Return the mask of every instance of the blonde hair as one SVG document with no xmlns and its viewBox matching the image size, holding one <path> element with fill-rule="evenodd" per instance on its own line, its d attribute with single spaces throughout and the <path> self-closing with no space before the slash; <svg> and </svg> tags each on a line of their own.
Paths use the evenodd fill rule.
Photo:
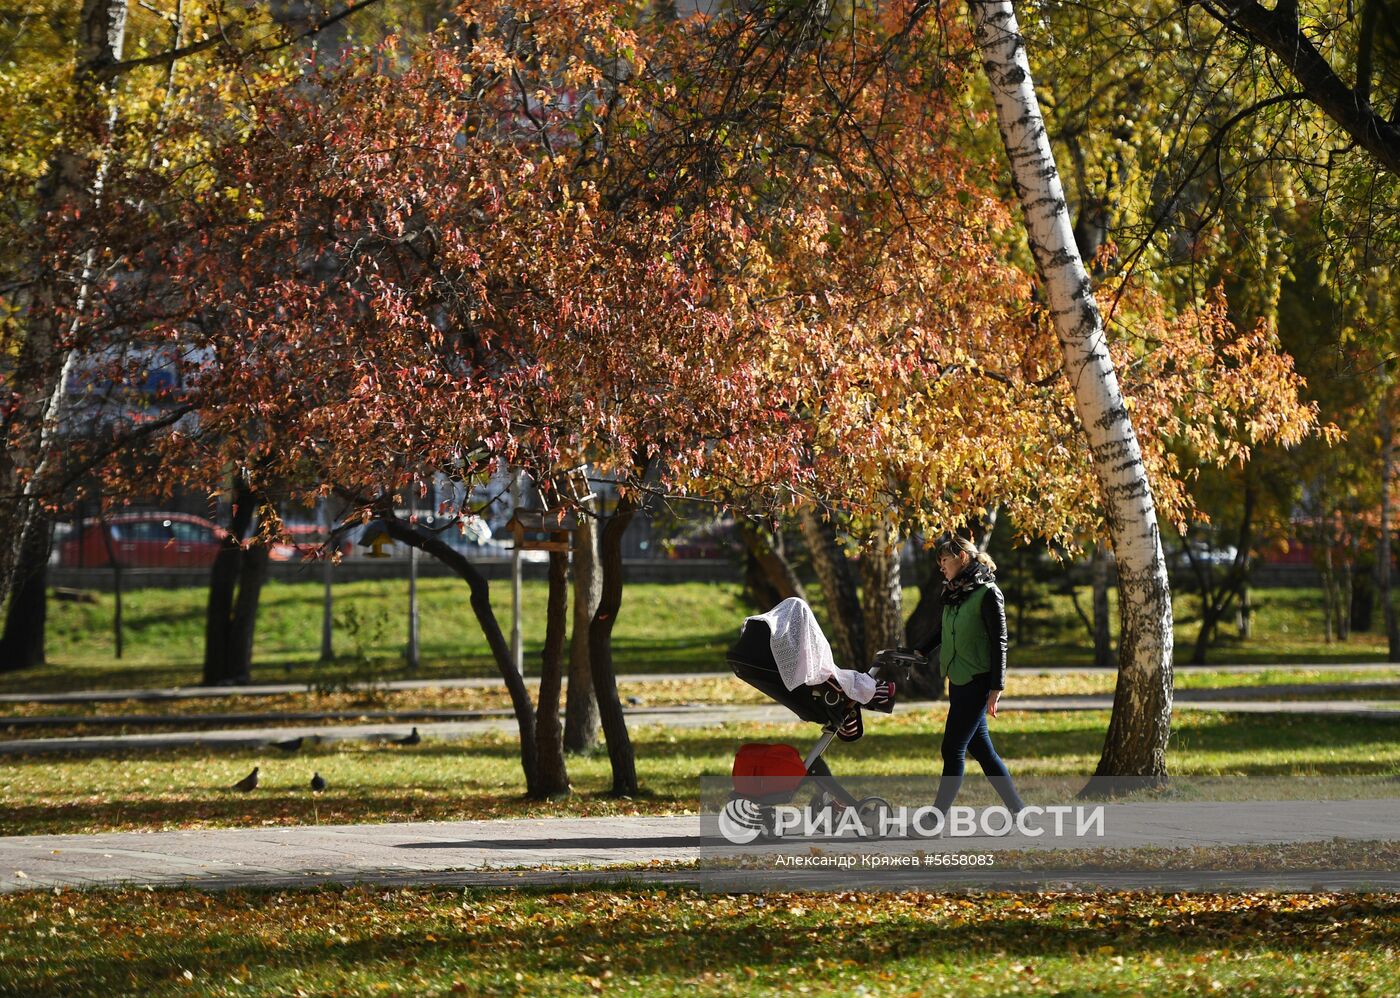
<svg viewBox="0 0 1400 998">
<path fill-rule="evenodd" d="M 967 554 L 972 560 L 984 565 L 990 572 L 996 572 L 995 562 L 986 552 L 980 551 L 976 545 L 968 539 L 955 535 L 950 534 L 943 537 L 936 546 L 936 558 L 947 556 L 955 558 L 962 554 Z"/>
</svg>

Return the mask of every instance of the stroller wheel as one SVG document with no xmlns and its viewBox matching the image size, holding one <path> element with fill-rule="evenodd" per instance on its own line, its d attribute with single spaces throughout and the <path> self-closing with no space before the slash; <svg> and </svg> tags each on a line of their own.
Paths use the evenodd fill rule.
<svg viewBox="0 0 1400 998">
<path fill-rule="evenodd" d="M 759 841 L 772 841 L 778 838 L 776 828 L 777 822 L 776 817 L 777 813 L 774 807 L 762 804 L 760 812 L 761 816 L 761 825 L 759 833 Z"/>
<path fill-rule="evenodd" d="M 720 833 L 732 843 L 742 845 L 758 841 L 769 841 L 775 838 L 776 812 L 774 808 L 757 802 L 733 793 L 718 816 Z"/>
<path fill-rule="evenodd" d="M 819 788 L 812 796 L 807 808 L 809 822 L 815 827 L 834 828 L 836 819 L 840 806 L 834 797 L 827 791 Z"/>
<path fill-rule="evenodd" d="M 862 829 L 862 838 L 882 838 L 883 818 L 892 812 L 892 807 L 886 799 L 876 796 L 872 796 L 861 799 L 857 805 L 857 813 Z"/>
</svg>

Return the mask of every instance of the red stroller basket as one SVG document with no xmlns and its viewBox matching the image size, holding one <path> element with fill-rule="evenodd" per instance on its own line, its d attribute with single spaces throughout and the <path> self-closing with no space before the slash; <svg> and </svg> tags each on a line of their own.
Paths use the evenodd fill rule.
<svg viewBox="0 0 1400 998">
<path fill-rule="evenodd" d="M 763 803 L 784 803 L 790 800 L 809 775 L 805 761 L 796 748 L 786 744 L 751 743 L 741 746 L 735 758 L 732 771 L 733 786 L 736 794 Z"/>
<path fill-rule="evenodd" d="M 734 760 L 732 801 L 745 799 L 770 810 L 774 805 L 790 803 L 808 780 L 816 784 L 811 808 L 856 808 L 863 818 L 890 806 L 881 797 L 857 798 L 841 785 L 821 757 L 850 713 L 861 708 L 827 687 L 802 687 L 789 691 L 782 681 L 771 650 L 769 627 L 762 621 L 750 620 L 745 626 L 738 642 L 728 651 L 728 663 L 736 676 L 788 707 L 802 719 L 822 725 L 822 736 L 804 758 L 797 748 L 784 744 L 751 743 L 741 746 Z M 876 658 L 873 673 L 899 677 L 916 656 L 905 651 L 882 651 Z"/>
</svg>

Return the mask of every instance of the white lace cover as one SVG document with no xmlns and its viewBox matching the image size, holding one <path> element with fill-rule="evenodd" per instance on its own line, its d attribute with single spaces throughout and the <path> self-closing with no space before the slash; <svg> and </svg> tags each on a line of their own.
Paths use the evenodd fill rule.
<svg viewBox="0 0 1400 998">
<path fill-rule="evenodd" d="M 876 692 L 876 681 L 866 673 L 836 667 L 831 647 L 808 604 L 800 598 L 792 597 L 783 601 L 765 614 L 753 616 L 745 619 L 763 621 L 771 630 L 770 646 L 781 677 L 789 691 L 802 686 L 816 686 L 834 677 L 848 697 L 859 703 L 868 703 Z"/>
</svg>

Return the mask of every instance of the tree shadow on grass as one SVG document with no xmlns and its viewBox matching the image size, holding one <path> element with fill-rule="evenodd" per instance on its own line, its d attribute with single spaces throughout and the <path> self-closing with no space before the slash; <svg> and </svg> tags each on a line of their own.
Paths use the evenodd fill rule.
<svg viewBox="0 0 1400 998">
<path fill-rule="evenodd" d="M 0 835 L 89 833 L 93 828 L 144 831 L 198 826 L 213 828 L 253 828 L 277 826 L 371 824 L 481 820 L 546 816 L 556 812 L 519 794 L 493 793 L 494 787 L 477 787 L 466 793 L 459 789 L 423 789 L 408 793 L 381 789 L 357 793 L 311 795 L 293 794 L 247 798 L 239 797 L 141 798 L 106 801 L 71 800 L 7 806 L 0 824 Z M 685 804 L 670 798 L 655 798 L 658 803 Z M 579 803 L 588 804 L 592 796 L 579 794 Z"/>
<path fill-rule="evenodd" d="M 272 907 L 270 892 L 242 891 L 195 897 L 181 933 L 134 938 L 125 930 L 64 953 L 64 959 L 32 959 L 15 965 L 30 993 L 87 991 L 97 982 L 148 987 L 179 983 L 184 970 L 194 967 L 202 981 L 223 981 L 254 968 L 253 983 L 271 986 L 268 975 L 300 970 L 296 985 L 317 990 L 370 981 L 394 986 L 396 975 L 470 975 L 477 986 L 511 985 L 517 969 L 562 986 L 577 976 L 585 956 L 609 955 L 608 967 L 620 978 L 660 975 L 677 983 L 702 974 L 782 973 L 794 967 L 815 975 L 819 957 L 829 967 L 849 962 L 874 974 L 897 963 L 923 963 L 930 987 L 952 984 L 971 971 L 986 971 L 990 953 L 1001 964 L 1022 964 L 1054 957 L 1092 955 L 1111 945 L 1113 955 L 1130 959 L 1160 957 L 1167 967 L 1195 969 L 1227 950 L 1233 959 L 1253 950 L 1280 953 L 1282 958 L 1249 966 L 1248 976 L 1292 975 L 1287 955 L 1315 956 L 1394 946 L 1400 902 L 1392 899 L 1342 899 L 1304 910 L 1176 908 L 1120 898 L 1090 899 L 1047 912 L 1024 908 L 1014 899 L 991 901 L 946 919 L 931 919 L 894 908 L 876 918 L 844 918 L 828 909 L 820 920 L 756 906 L 716 921 L 685 903 L 640 896 L 643 903 L 613 907 L 608 899 L 628 899 L 626 892 L 553 891 L 549 902 L 520 898 L 509 918 L 469 918 L 474 901 L 501 902 L 503 895 L 484 892 L 390 902 L 367 930 L 353 918 L 331 935 L 316 899 L 324 897 L 324 915 L 339 920 L 338 891 L 330 890 Z M 128 900 L 105 913 L 110 927 L 136 924 Z M 1092 975 L 1103 967 L 1090 961 L 1083 970 Z M 255 914 L 259 931 L 251 933 L 250 912 Z M 1056 982 L 1074 990 L 1075 980 Z"/>
</svg>

